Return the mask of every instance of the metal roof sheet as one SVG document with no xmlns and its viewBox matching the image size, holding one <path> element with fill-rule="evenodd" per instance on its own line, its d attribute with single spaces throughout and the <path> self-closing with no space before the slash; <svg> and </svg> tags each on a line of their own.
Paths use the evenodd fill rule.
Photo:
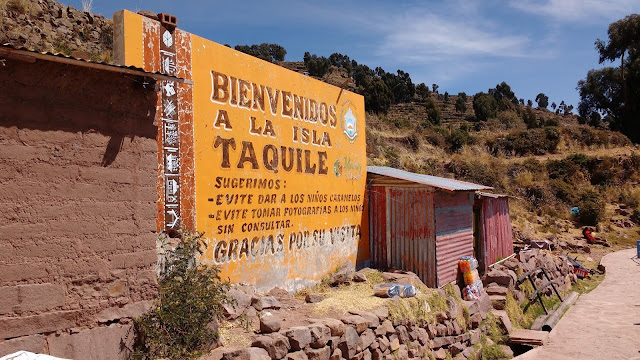
<svg viewBox="0 0 640 360">
<path fill-rule="evenodd" d="M 367 172 L 388 177 L 400 179 L 450 191 L 472 191 L 493 189 L 492 187 L 446 178 L 414 173 L 388 167 L 376 166 L 367 166 Z"/>
<path fill-rule="evenodd" d="M 103 62 L 99 62 L 70 56 L 60 53 L 44 52 L 40 52 L 23 47 L 17 46 L 8 43 L 0 44 L 0 56 L 10 57 L 14 53 L 16 59 L 21 60 L 25 60 L 32 59 L 31 63 L 37 59 L 41 59 L 51 61 L 58 62 L 104 70 L 130 74 L 134 75 L 151 77 L 160 80 L 169 80 L 193 85 L 192 81 L 159 72 L 150 72 L 138 67 L 121 65 Z"/>
</svg>

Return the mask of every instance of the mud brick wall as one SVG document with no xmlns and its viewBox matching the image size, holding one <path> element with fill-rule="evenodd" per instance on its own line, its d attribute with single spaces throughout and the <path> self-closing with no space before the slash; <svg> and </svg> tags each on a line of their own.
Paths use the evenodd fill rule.
<svg viewBox="0 0 640 360">
<path fill-rule="evenodd" d="M 0 356 L 16 347 L 33 351 L 62 349 L 68 357 L 70 348 L 80 351 L 70 334 L 78 334 L 86 346 L 95 346 L 92 333 L 82 332 L 87 328 L 97 328 L 104 324 L 117 326 L 116 336 L 123 336 L 122 322 L 144 311 L 156 292 L 156 279 L 153 265 L 156 259 L 157 150 L 155 117 L 156 93 L 145 78 L 39 60 L 34 63 L 6 59 L 0 68 Z"/>
</svg>

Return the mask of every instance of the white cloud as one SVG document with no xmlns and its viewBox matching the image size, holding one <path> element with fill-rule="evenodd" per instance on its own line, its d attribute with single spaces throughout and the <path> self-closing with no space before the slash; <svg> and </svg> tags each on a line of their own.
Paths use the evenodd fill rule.
<svg viewBox="0 0 640 360">
<path fill-rule="evenodd" d="M 413 14 L 399 17 L 394 19 L 385 27 L 382 40 L 377 52 L 381 55 L 387 55 L 392 54 L 407 61 L 437 61 L 455 57 L 487 56 L 494 57 L 519 57 L 527 55 L 525 49 L 529 42 L 526 36 L 506 35 L 498 31 L 485 29 L 482 25 L 474 22 L 467 18 L 449 18 L 432 14 Z"/>
<path fill-rule="evenodd" d="M 511 0 L 509 4 L 512 7 L 528 13 L 552 17 L 557 20 L 574 22 L 604 19 L 611 20 L 619 18 L 638 10 L 640 3 L 638 0 L 546 0 L 533 2 L 518 0 Z"/>
</svg>

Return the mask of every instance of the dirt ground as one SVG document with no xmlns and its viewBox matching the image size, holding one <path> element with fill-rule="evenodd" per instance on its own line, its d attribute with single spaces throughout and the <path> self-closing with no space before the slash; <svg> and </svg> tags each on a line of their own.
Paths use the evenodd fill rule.
<svg viewBox="0 0 640 360">
<path fill-rule="evenodd" d="M 619 251 L 605 255 L 602 260 L 607 272 L 604 281 L 593 291 L 580 297 L 574 306 L 570 308 L 551 333 L 549 343 L 526 353 L 515 359 L 522 360 L 565 359 L 592 359 L 596 360 L 607 359 L 633 359 L 640 360 L 640 265 L 631 259 L 636 253 L 636 248 Z"/>
</svg>

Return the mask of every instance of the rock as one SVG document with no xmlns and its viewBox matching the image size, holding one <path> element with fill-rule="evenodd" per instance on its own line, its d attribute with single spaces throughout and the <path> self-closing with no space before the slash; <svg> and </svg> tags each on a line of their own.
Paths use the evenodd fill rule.
<svg viewBox="0 0 640 360">
<path fill-rule="evenodd" d="M 499 323 L 506 332 L 507 334 L 511 332 L 512 328 L 512 325 L 510 320 L 505 310 L 495 310 L 495 309 L 490 312 L 492 313 L 498 318 L 499 322 Z"/>
<path fill-rule="evenodd" d="M 396 334 L 393 334 L 389 336 L 389 348 L 392 350 L 390 351 L 395 351 L 399 349 L 400 345 L 400 342 Z"/>
<path fill-rule="evenodd" d="M 408 359 L 408 349 L 407 345 L 403 345 L 400 345 L 396 354 L 394 355 L 396 355 L 398 359 Z"/>
<path fill-rule="evenodd" d="M 359 346 L 361 349 L 365 349 L 369 347 L 374 341 L 376 339 L 376 335 L 374 334 L 373 330 L 369 329 L 366 329 L 360 336 Z"/>
<path fill-rule="evenodd" d="M 506 305 L 506 297 L 501 295 L 490 295 L 490 298 L 493 308 L 499 310 L 504 310 Z"/>
<path fill-rule="evenodd" d="M 222 360 L 272 360 L 266 350 L 258 347 L 248 347 L 250 348 L 236 349 L 230 349 L 224 352 L 222 356 Z"/>
<path fill-rule="evenodd" d="M 351 262 L 347 261 L 346 263 L 342 265 L 340 269 L 334 274 L 331 277 L 329 283 L 332 286 L 336 286 L 342 284 L 346 284 L 350 283 L 353 279 L 355 272 L 354 266 Z"/>
<path fill-rule="evenodd" d="M 360 341 L 360 338 L 357 332 L 353 327 L 347 326 L 344 334 L 341 338 L 338 347 L 342 354 L 342 356 L 348 359 L 352 358 L 356 353 L 357 347 Z"/>
<path fill-rule="evenodd" d="M 334 349 L 331 355 L 330 360 L 339 360 L 343 359 L 341 350 L 337 348 L 335 349 Z"/>
<path fill-rule="evenodd" d="M 389 314 L 387 307 L 383 306 L 381 306 L 370 311 L 378 317 L 380 321 L 383 321 L 388 318 Z"/>
<path fill-rule="evenodd" d="M 287 355 L 285 359 L 288 360 L 308 360 L 308 357 L 306 353 L 302 351 L 298 351 L 287 354 Z"/>
<path fill-rule="evenodd" d="M 383 336 L 381 336 L 378 340 L 380 350 L 385 353 L 390 346 L 390 343 L 387 337 Z"/>
<path fill-rule="evenodd" d="M 451 355 L 455 357 L 455 356 L 463 351 L 465 347 L 460 343 L 454 343 L 448 348 Z"/>
<path fill-rule="evenodd" d="M 358 315 L 344 315 L 340 320 L 347 325 L 350 325 L 354 327 L 358 334 L 360 334 L 366 329 L 369 327 L 369 321 L 366 319 Z"/>
<path fill-rule="evenodd" d="M 441 348 L 439 350 L 435 351 L 432 352 L 432 354 L 436 360 L 442 360 L 446 359 L 447 355 L 447 351 L 445 349 Z"/>
<path fill-rule="evenodd" d="M 445 346 L 451 345 L 455 340 L 455 336 L 445 336 L 443 337 L 436 337 L 433 341 L 433 348 L 439 348 Z"/>
<path fill-rule="evenodd" d="M 326 347 L 308 349 L 305 352 L 309 360 L 329 360 L 331 356 L 331 351 L 329 347 L 325 346 Z"/>
<path fill-rule="evenodd" d="M 331 336 L 336 336 L 340 337 L 344 334 L 346 326 L 342 321 L 332 318 L 324 318 L 320 319 L 308 319 L 313 323 L 317 323 L 322 324 L 326 326 L 330 329 Z"/>
<path fill-rule="evenodd" d="M 278 332 L 280 330 L 281 326 L 281 322 L 275 316 L 271 315 L 263 315 L 260 319 L 260 332 L 265 334 L 270 333 Z"/>
<path fill-rule="evenodd" d="M 437 332 L 437 336 L 447 336 L 448 330 L 446 325 L 442 324 L 437 324 L 436 326 Z"/>
<path fill-rule="evenodd" d="M 505 287 L 501 286 L 496 283 L 491 283 L 483 290 L 489 295 L 497 295 L 506 296 L 508 289 Z"/>
<path fill-rule="evenodd" d="M 476 329 L 469 331 L 470 337 L 470 341 L 471 345 L 474 345 L 480 342 L 481 337 L 482 333 L 480 329 Z"/>
<path fill-rule="evenodd" d="M 371 349 L 371 354 L 372 360 L 382 360 L 383 358 L 383 352 L 379 349 L 373 349 L 372 351 Z"/>
<path fill-rule="evenodd" d="M 447 335 L 454 335 L 454 328 L 452 324 L 452 322 L 447 320 L 448 321 L 445 321 L 444 325 L 446 325 L 447 329 Z"/>
<path fill-rule="evenodd" d="M 606 267 L 604 265 L 600 264 L 598 264 L 597 268 L 598 272 L 601 272 L 599 273 L 604 274 L 606 271 Z"/>
<path fill-rule="evenodd" d="M 305 298 L 305 302 L 308 303 L 315 303 L 323 301 L 325 299 L 324 296 L 317 294 L 307 294 Z"/>
<path fill-rule="evenodd" d="M 244 292 L 240 290 L 233 288 L 227 292 L 227 296 L 231 301 L 231 303 L 223 305 L 223 308 L 225 316 L 230 319 L 234 319 L 243 314 L 246 309 L 251 305 L 252 297 Z"/>
<path fill-rule="evenodd" d="M 442 311 L 437 311 L 435 314 L 436 321 L 439 323 L 443 323 L 444 321 L 449 319 L 448 314 Z"/>
<path fill-rule="evenodd" d="M 483 320 L 481 315 L 479 314 L 481 313 L 476 313 L 470 317 L 471 327 L 476 329 Z"/>
<path fill-rule="evenodd" d="M 453 332 L 454 335 L 458 335 L 462 333 L 464 331 L 461 328 L 459 323 L 457 322 L 459 321 L 453 321 L 452 323 L 454 331 Z"/>
<path fill-rule="evenodd" d="M 349 311 L 349 313 L 353 315 L 357 315 L 362 317 L 366 320 L 368 321 L 368 327 L 373 328 L 375 328 L 380 325 L 380 321 L 378 316 L 373 313 L 365 311 Z"/>
<path fill-rule="evenodd" d="M 426 346 L 428 343 L 430 339 L 429 335 L 426 329 L 422 328 L 418 328 L 417 331 L 418 334 L 417 339 L 421 345 Z"/>
<path fill-rule="evenodd" d="M 276 286 L 267 293 L 267 295 L 272 296 L 279 300 L 284 299 L 293 299 L 294 297 L 287 291 L 286 290 Z"/>
<path fill-rule="evenodd" d="M 311 334 L 311 339 L 310 346 L 316 349 L 321 348 L 326 346 L 331 336 L 331 332 L 329 327 L 319 323 L 315 323 L 308 326 Z M 328 358 L 330 354 L 328 352 L 327 357 Z"/>
<path fill-rule="evenodd" d="M 380 336 L 393 333 L 395 332 L 395 330 L 390 320 L 384 320 L 381 325 L 378 326 L 375 330 L 375 335 Z"/>
<path fill-rule="evenodd" d="M 395 328 L 395 332 L 397 336 L 400 343 L 402 344 L 406 344 L 410 342 L 409 335 L 407 329 L 404 325 L 400 325 Z"/>
<path fill-rule="evenodd" d="M 500 345 L 500 347 L 505 355 L 507 355 L 508 358 L 512 358 L 514 355 L 513 350 L 508 346 L 504 345 Z"/>
<path fill-rule="evenodd" d="M 479 312 L 484 320 L 485 319 L 487 314 L 491 309 L 492 308 L 491 301 L 489 295 L 485 294 L 483 294 L 478 301 L 479 311 Z"/>
<path fill-rule="evenodd" d="M 511 287 L 514 282 L 513 278 L 508 272 L 495 269 L 491 270 L 485 275 L 483 283 L 488 285 L 493 282 L 506 287 Z"/>
<path fill-rule="evenodd" d="M 259 336 L 253 341 L 252 346 L 262 348 L 266 350 L 269 355 L 271 359 L 282 359 L 288 352 L 290 348 L 290 344 L 288 338 L 279 333 L 273 333 L 275 334 L 265 335 Z"/>
<path fill-rule="evenodd" d="M 292 350 L 303 350 L 306 346 L 310 344 L 311 340 L 311 332 L 309 328 L 301 326 L 295 326 L 297 327 L 292 327 L 286 330 L 284 334 L 289 340 L 290 345 Z"/>
<path fill-rule="evenodd" d="M 251 299 L 251 304 L 256 310 L 261 311 L 265 309 L 281 309 L 281 304 L 275 297 L 271 296 L 253 296 Z"/>
<path fill-rule="evenodd" d="M 431 323 L 429 323 L 426 328 L 428 334 L 430 339 L 433 339 L 437 334 L 437 328 L 435 324 Z"/>
<path fill-rule="evenodd" d="M 356 272 L 353 277 L 353 281 L 356 282 L 365 282 L 368 280 L 365 274 L 364 273 Z"/>
<path fill-rule="evenodd" d="M 449 319 L 456 319 L 459 313 L 459 304 L 456 299 L 450 296 L 446 299 L 448 307 L 447 311 L 447 315 Z M 458 286 L 453 286 L 456 287 Z"/>
</svg>

